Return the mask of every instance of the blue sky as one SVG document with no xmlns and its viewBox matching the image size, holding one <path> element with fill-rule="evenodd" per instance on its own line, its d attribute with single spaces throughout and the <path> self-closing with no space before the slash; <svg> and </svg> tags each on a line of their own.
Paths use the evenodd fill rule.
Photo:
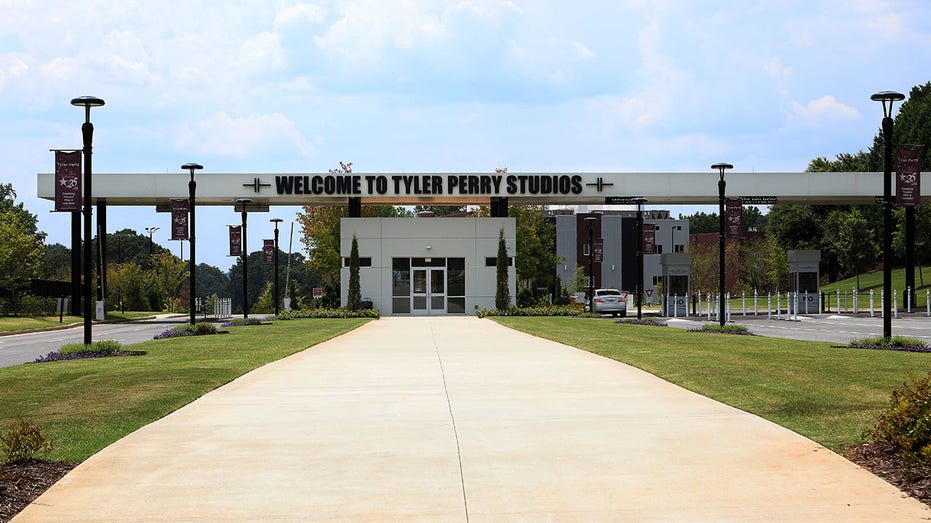
<svg viewBox="0 0 931 523">
<path fill-rule="evenodd" d="M 88 0 L 81 2 L 0 0 L 0 64 L 2 181 L 11 183 L 53 243 L 69 243 L 69 218 L 49 212 L 53 203 L 36 198 L 36 173 L 54 170 L 50 148 L 79 147 L 83 111 L 70 105 L 71 98 L 88 94 L 104 98 L 106 106 L 93 111 L 95 172 L 177 172 L 183 186 L 180 164 L 197 161 L 209 172 L 322 172 L 350 160 L 356 172 L 492 172 L 497 166 L 519 171 L 705 171 L 716 161 L 733 162 L 736 171 L 802 171 L 812 158 L 868 148 L 879 127 L 882 108 L 868 97 L 878 90 L 908 90 L 931 79 L 931 4 L 921 0 L 764 1 L 634 0 L 566 2 L 544 1 L 208 1 Z M 224 224 L 239 221 L 232 209 L 198 209 L 198 260 L 228 270 Z M 154 239 L 178 253 L 178 242 L 168 242 L 169 217 L 150 208 L 109 208 L 109 228 L 160 226 Z M 291 221 L 296 208 L 276 208 L 250 222 L 250 248 L 273 235 L 266 219 L 275 215 Z"/>
</svg>

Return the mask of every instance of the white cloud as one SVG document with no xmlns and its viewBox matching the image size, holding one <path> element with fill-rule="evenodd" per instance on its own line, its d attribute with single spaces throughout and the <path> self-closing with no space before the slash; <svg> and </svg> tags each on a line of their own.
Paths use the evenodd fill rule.
<svg viewBox="0 0 931 523">
<path fill-rule="evenodd" d="M 300 4 L 287 7 L 277 13 L 273 25 L 275 31 L 281 31 L 292 26 L 302 26 L 307 23 L 312 24 L 320 24 L 324 22 L 327 12 L 324 8 L 318 6 L 313 4 Z"/>
<path fill-rule="evenodd" d="M 302 134 L 293 121 L 279 113 L 234 118 L 223 112 L 217 112 L 208 118 L 183 129 L 180 133 L 175 145 L 180 150 L 194 151 L 200 154 L 240 158 L 254 155 L 259 151 L 284 149 L 307 157 L 314 153 L 314 147 Z"/>
<path fill-rule="evenodd" d="M 764 71 L 772 78 L 775 83 L 777 91 L 784 96 L 788 95 L 787 82 L 791 77 L 793 72 L 792 68 L 783 65 L 782 62 L 783 58 L 782 55 L 778 55 L 771 58 L 770 61 L 764 64 Z"/>
<path fill-rule="evenodd" d="M 791 109 L 789 116 L 790 121 L 796 120 L 808 125 L 815 125 L 827 122 L 841 120 L 853 120 L 859 117 L 858 111 L 854 108 L 839 102 L 832 96 L 829 95 L 809 101 L 805 106 L 797 102 L 792 102 L 790 107 Z"/>
</svg>

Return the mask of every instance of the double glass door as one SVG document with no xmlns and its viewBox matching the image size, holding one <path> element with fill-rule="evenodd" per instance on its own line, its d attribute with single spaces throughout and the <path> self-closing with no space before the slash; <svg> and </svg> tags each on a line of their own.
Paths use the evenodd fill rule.
<svg viewBox="0 0 931 523">
<path fill-rule="evenodd" d="M 446 314 L 446 267 L 417 268 L 412 266 L 412 290 L 412 314 L 419 315 L 429 315 Z"/>
</svg>

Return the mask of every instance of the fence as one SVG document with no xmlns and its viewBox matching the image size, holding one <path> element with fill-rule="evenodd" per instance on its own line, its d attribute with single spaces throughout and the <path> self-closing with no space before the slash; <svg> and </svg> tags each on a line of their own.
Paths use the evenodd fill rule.
<svg viewBox="0 0 931 523">
<path fill-rule="evenodd" d="M 765 314 L 768 318 L 785 319 L 797 319 L 799 314 L 869 314 L 870 317 L 883 316 L 884 312 L 882 308 L 884 293 L 870 289 L 867 293 L 854 289 L 849 292 L 838 291 L 831 293 L 807 293 L 779 292 L 762 295 L 755 293 L 750 297 L 743 293 L 737 298 L 729 293 L 725 293 L 725 319 L 730 322 L 732 313 L 743 316 L 759 316 Z M 705 317 L 709 320 L 717 318 L 720 310 L 720 297 L 718 293 L 703 293 L 699 291 L 695 294 L 677 295 L 664 295 L 661 307 L 661 314 L 668 317 Z M 924 310 L 919 310 L 912 302 L 912 292 L 907 288 L 903 295 L 905 313 L 922 313 L 931 318 L 931 288 L 925 290 L 925 303 Z M 894 289 L 892 299 L 892 313 L 895 318 L 899 318 L 899 291 Z"/>
</svg>

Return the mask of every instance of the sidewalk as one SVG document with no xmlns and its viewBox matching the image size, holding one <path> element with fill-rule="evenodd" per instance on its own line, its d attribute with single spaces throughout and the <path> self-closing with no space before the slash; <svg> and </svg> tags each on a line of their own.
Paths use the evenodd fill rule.
<svg viewBox="0 0 931 523">
<path fill-rule="evenodd" d="M 878 478 L 815 443 L 764 420 L 687 391 L 638 370 L 589 353 L 506 329 L 491 321 L 465 317 L 383 318 L 338 338 L 252 372 L 110 446 L 80 465 L 13 521 L 471 521 L 919 521 L 931 518 L 931 511 Z"/>
</svg>

